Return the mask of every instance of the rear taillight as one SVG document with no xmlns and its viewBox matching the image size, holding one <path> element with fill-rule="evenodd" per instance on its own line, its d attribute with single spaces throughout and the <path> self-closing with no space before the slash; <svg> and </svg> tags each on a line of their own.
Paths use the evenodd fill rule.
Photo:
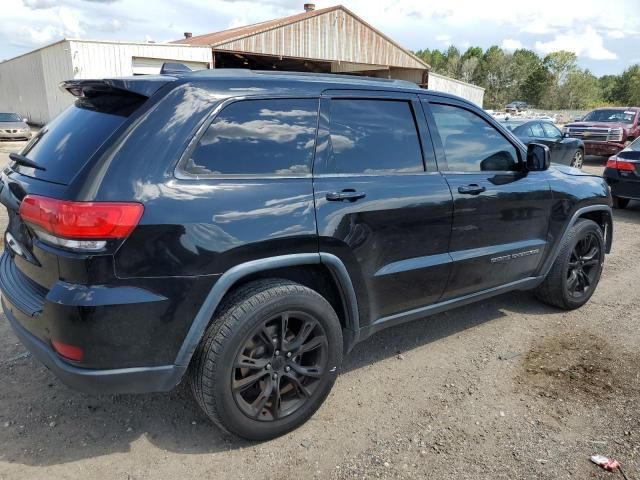
<svg viewBox="0 0 640 480">
<path fill-rule="evenodd" d="M 84 354 L 83 350 L 79 347 L 67 344 L 56 340 L 51 341 L 53 347 L 58 354 L 63 357 L 70 360 L 75 361 L 82 361 Z"/>
<path fill-rule="evenodd" d="M 118 239 L 127 237 L 137 225 L 144 211 L 143 205 L 139 203 L 113 202 L 80 202 L 61 200 L 35 195 L 27 195 L 22 201 L 19 212 L 22 219 L 33 227 L 37 234 L 45 241 L 70 248 L 77 248 L 93 250 L 103 248 L 107 240 Z"/>
<path fill-rule="evenodd" d="M 635 171 L 636 163 L 622 160 L 620 160 L 617 156 L 613 156 L 608 159 L 606 166 L 608 168 L 614 169 L 622 171 Z"/>
</svg>

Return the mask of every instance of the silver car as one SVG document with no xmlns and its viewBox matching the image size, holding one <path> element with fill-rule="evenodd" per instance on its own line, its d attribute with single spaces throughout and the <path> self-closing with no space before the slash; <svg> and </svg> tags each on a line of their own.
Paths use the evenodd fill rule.
<svg viewBox="0 0 640 480">
<path fill-rule="evenodd" d="M 26 119 L 21 118 L 18 114 L 12 113 L 0 113 L 0 139 L 21 140 L 27 140 L 31 138 L 32 134 L 30 128 L 26 122 Z"/>
</svg>

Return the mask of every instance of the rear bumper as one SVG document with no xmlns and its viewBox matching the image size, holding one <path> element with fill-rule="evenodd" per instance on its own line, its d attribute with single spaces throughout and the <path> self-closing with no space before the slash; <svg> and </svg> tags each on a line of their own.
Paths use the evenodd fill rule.
<svg viewBox="0 0 640 480">
<path fill-rule="evenodd" d="M 605 169 L 603 176 L 605 180 L 611 189 L 611 195 L 615 197 L 638 200 L 640 200 L 640 178 L 637 177 L 633 178 L 622 177 L 617 171 L 609 169 Z"/>
<path fill-rule="evenodd" d="M 583 140 L 585 147 L 585 154 L 589 155 L 608 156 L 613 155 L 624 149 L 624 143 L 602 142 Z"/>
<path fill-rule="evenodd" d="M 19 322 L 14 314 L 14 308 L 6 299 L 2 297 L 2 307 L 7 318 L 18 338 L 26 348 L 64 383 L 70 387 L 83 392 L 96 394 L 105 393 L 140 393 L 168 391 L 178 385 L 187 368 L 173 365 L 105 370 L 79 368 L 66 362 L 47 344 L 26 330 Z"/>
</svg>

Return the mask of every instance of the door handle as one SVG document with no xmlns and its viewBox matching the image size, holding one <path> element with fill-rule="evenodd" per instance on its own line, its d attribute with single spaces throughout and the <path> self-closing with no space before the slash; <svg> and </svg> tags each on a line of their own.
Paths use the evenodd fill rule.
<svg viewBox="0 0 640 480">
<path fill-rule="evenodd" d="M 327 201 L 348 201 L 353 202 L 359 199 L 366 197 L 366 193 L 362 192 L 359 192 L 354 189 L 344 189 L 339 192 L 328 192 L 325 197 Z"/>
<path fill-rule="evenodd" d="M 486 191 L 486 187 L 480 186 L 476 184 L 470 184 L 470 185 L 458 187 L 458 191 L 460 194 L 477 195 L 485 191 Z"/>
</svg>

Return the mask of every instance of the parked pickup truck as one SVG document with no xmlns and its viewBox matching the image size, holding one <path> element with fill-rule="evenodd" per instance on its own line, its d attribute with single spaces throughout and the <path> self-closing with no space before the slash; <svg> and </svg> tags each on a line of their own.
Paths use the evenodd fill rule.
<svg viewBox="0 0 640 480">
<path fill-rule="evenodd" d="M 562 132 L 571 137 L 582 139 L 585 146 L 585 154 L 604 156 L 614 155 L 626 147 L 631 141 L 640 136 L 640 107 L 621 107 L 619 108 L 604 108 L 596 109 L 587 114 L 581 121 L 566 124 Z"/>
</svg>

